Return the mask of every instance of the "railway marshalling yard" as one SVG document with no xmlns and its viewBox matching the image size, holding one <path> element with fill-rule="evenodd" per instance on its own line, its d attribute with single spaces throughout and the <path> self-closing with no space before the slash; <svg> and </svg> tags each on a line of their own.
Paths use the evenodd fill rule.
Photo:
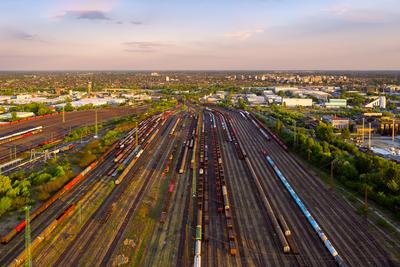
<svg viewBox="0 0 400 267">
<path fill-rule="evenodd" d="M 399 266 L 384 244 L 391 238 L 357 213 L 350 203 L 327 186 L 285 147 L 283 143 L 248 112 L 215 108 L 189 108 L 188 112 L 173 110 L 147 118 L 109 149 L 91 168 L 72 184 L 68 184 L 53 202 L 31 221 L 32 261 L 35 266 L 271 266 Z M 21 265 L 28 257 L 28 251 L 24 249 L 24 231 L 20 231 L 6 244 L 1 245 L 0 265 Z"/>
</svg>

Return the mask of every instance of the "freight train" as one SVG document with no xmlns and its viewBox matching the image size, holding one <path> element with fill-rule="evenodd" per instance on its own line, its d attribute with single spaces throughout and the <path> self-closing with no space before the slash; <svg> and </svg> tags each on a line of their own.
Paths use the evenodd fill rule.
<svg viewBox="0 0 400 267">
<path fill-rule="evenodd" d="M 69 182 L 60 190 L 49 199 L 43 204 L 39 207 L 30 215 L 30 219 L 33 220 L 50 206 L 57 200 L 67 191 L 68 191 L 76 184 L 81 180 L 92 170 L 97 166 L 98 162 L 99 161 L 96 161 L 83 170 L 82 172 Z M 7 243 L 26 227 L 26 220 L 24 220 L 19 224 L 12 230 L 6 235 L 2 237 L 1 241 L 2 245 Z"/>
<path fill-rule="evenodd" d="M 0 144 L 2 144 L 14 141 L 15 140 L 21 139 L 29 136 L 43 131 L 43 126 L 40 126 L 36 127 L 23 130 L 20 130 L 16 132 L 7 134 L 7 135 L 0 137 Z"/>
<path fill-rule="evenodd" d="M 269 155 L 267 155 L 265 151 L 264 154 L 267 161 L 290 194 L 310 224 L 325 246 L 336 262 L 340 266 L 346 266 L 343 260 L 336 250 L 320 227 L 317 222 L 310 213 L 305 206 L 284 176 Z"/>
<path fill-rule="evenodd" d="M 34 251 L 39 245 L 41 243 L 46 239 L 51 236 L 51 234 L 56 227 L 66 218 L 72 214 L 76 208 L 77 204 L 72 204 L 65 210 L 54 220 L 32 241 L 30 248 L 31 251 Z M 25 262 L 28 255 L 26 247 L 14 260 L 10 265 L 11 266 L 20 266 Z"/>
<path fill-rule="evenodd" d="M 91 164 L 80 173 L 73 179 L 69 182 L 49 199 L 34 211 L 31 215 L 31 220 L 33 220 L 44 211 L 49 207 L 56 201 L 64 194 L 86 177 L 88 173 L 94 169 L 98 164 L 102 163 L 109 154 L 116 149 L 124 148 L 129 142 L 133 142 L 133 138 L 136 130 L 132 129 L 123 140 L 115 144 L 104 154 L 96 161 Z M 24 219 L 20 224 L 19 224 L 12 230 L 6 235 L 1 238 L 1 243 L 6 244 L 20 232 L 24 230 L 26 223 Z M 138 125 L 140 126 L 139 131 L 148 127 L 151 127 L 151 123 L 155 121 L 159 121 L 159 115 L 145 120 Z M 136 157 L 139 157 L 142 151 L 141 149 Z M 40 128 L 36 130 L 43 129 Z"/>
</svg>

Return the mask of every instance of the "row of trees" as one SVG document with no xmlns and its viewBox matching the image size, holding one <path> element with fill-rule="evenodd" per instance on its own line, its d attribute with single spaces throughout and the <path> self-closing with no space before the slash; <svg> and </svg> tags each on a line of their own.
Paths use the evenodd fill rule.
<svg viewBox="0 0 400 267">
<path fill-rule="evenodd" d="M 0 175 L 0 216 L 10 210 L 13 210 L 25 205 L 30 202 L 30 189 L 31 185 L 29 181 L 16 179 L 14 180 L 7 176 Z"/>
<path fill-rule="evenodd" d="M 321 122 L 314 130 L 308 131 L 304 128 L 297 128 L 295 135 L 292 127 L 286 127 L 279 119 L 272 123 L 261 117 L 280 137 L 299 154 L 318 168 L 329 173 L 332 162 L 333 164 L 334 177 L 341 183 L 348 188 L 361 194 L 367 189 L 369 198 L 400 216 L 400 166 L 396 163 L 375 155 L 368 153 L 361 152 L 354 144 L 347 142 L 340 136 L 334 134 L 334 130 L 331 126 Z"/>
<path fill-rule="evenodd" d="M 36 115 L 39 116 L 43 115 L 50 114 L 54 113 L 54 110 L 48 106 L 42 103 L 38 103 L 34 102 L 35 103 L 31 103 L 22 105 L 18 105 L 10 108 L 10 112 L 32 112 Z"/>
</svg>

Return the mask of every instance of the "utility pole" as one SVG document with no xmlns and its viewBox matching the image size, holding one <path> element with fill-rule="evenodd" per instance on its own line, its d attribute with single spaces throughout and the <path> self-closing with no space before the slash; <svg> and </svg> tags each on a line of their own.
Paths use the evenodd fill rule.
<svg viewBox="0 0 400 267">
<path fill-rule="evenodd" d="M 97 108 L 95 111 L 95 134 L 94 138 L 98 138 L 98 127 L 97 122 L 98 124 L 98 119 Z"/>
<path fill-rule="evenodd" d="M 392 132 L 392 141 L 394 144 L 395 132 L 395 119 L 393 119 Z"/>
<path fill-rule="evenodd" d="M 32 267 L 31 248 L 31 240 L 30 221 L 30 208 L 31 207 L 27 206 L 25 208 L 25 214 L 26 218 L 25 219 L 26 223 L 25 230 L 25 241 L 26 257 L 25 266 L 28 267 Z"/>
<path fill-rule="evenodd" d="M 368 148 L 371 149 L 371 131 L 372 131 L 371 127 L 371 123 L 369 123 L 369 139 Z"/>
<path fill-rule="evenodd" d="M 362 123 L 362 146 L 364 146 L 364 138 L 365 124 L 365 119 L 363 116 Z"/>
<path fill-rule="evenodd" d="M 62 122 L 65 123 L 65 106 L 63 106 L 62 109 Z"/>
</svg>

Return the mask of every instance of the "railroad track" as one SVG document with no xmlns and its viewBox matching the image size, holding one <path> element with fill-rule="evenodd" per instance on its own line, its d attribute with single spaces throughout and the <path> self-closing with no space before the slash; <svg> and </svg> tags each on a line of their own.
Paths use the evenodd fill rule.
<svg viewBox="0 0 400 267">
<path fill-rule="evenodd" d="M 305 190 L 305 185 L 308 190 L 313 190 L 313 198 L 305 198 L 304 201 L 315 208 L 314 214 L 318 217 L 320 222 L 323 227 L 330 231 L 329 235 L 334 243 L 338 244 L 339 253 L 343 255 L 350 265 L 362 265 L 367 266 L 368 263 L 374 266 L 384 263 L 384 265 L 389 266 L 393 264 L 390 260 L 388 255 L 372 236 L 368 233 L 370 230 L 366 221 L 356 215 L 350 206 L 342 200 L 340 200 L 336 194 L 331 192 L 315 177 L 309 173 L 287 152 L 282 152 L 276 144 L 272 144 L 270 149 L 278 165 L 283 165 L 288 166 L 282 172 L 291 182 L 298 190 Z M 358 240 L 356 247 L 354 240 Z M 340 220 L 341 224 L 334 223 Z M 326 202 L 326 207 L 321 204 Z M 289 179 L 294 177 L 298 179 Z M 316 198 L 321 201 L 315 201 Z"/>
<path fill-rule="evenodd" d="M 267 150 L 275 160 L 283 173 L 292 184 L 296 192 L 298 192 L 307 206 L 311 207 L 310 212 L 314 214 L 321 226 L 338 249 L 340 255 L 343 255 L 345 261 L 349 262 L 351 266 L 376 266 L 384 263 L 385 267 L 393 264 L 385 252 L 367 232 L 365 226 L 362 225 L 362 221 L 352 210 L 348 204 L 332 195 L 316 177 L 309 174 L 290 154 L 286 152 L 276 143 L 272 141 L 266 145 L 264 140 L 259 133 L 256 138 L 253 138 L 253 147 L 258 147 Z M 241 120 L 244 129 L 249 129 L 254 128 L 250 122 L 242 119 L 237 114 L 237 121 Z M 323 257 L 319 259 L 331 262 L 328 258 Z M 316 264 L 314 260 L 308 259 L 312 264 Z M 277 183 L 275 187 L 283 187 Z M 337 224 L 338 220 L 343 223 Z M 277 178 L 273 176 L 275 182 Z M 360 241 L 355 243 L 355 239 Z M 253 151 L 257 154 L 259 152 Z"/>
<path fill-rule="evenodd" d="M 58 217 L 62 211 L 70 205 L 70 203 L 74 203 L 81 198 L 82 195 L 89 191 L 91 186 L 93 186 L 96 182 L 98 177 L 110 167 L 111 165 L 107 166 L 101 166 L 97 168 L 90 174 L 88 178 L 82 181 L 78 186 L 74 188 L 65 196 L 58 200 L 54 203 L 34 220 L 31 223 L 31 233 L 32 239 L 36 238 L 48 225 L 51 221 Z M 0 264 L 9 264 L 15 257 L 21 253 L 24 248 L 24 236 L 22 232 L 9 243 L 9 244 L 2 246 L 2 256 L 0 259 Z M 111 159 L 113 156 L 112 152 L 106 159 Z"/>
<path fill-rule="evenodd" d="M 36 238 L 47 226 L 52 219 L 57 218 L 62 210 L 63 210 L 72 203 L 77 203 L 86 193 L 92 189 L 92 187 L 100 183 L 104 187 L 108 183 L 107 178 L 103 174 L 114 165 L 113 159 L 115 155 L 115 151 L 111 148 L 105 159 L 105 161 L 101 161 L 99 165 L 90 173 L 87 178 L 80 181 L 77 186 L 68 191 L 53 203 L 34 220 L 32 222 L 32 239 Z M 18 238 L 13 240 L 8 245 L 1 248 L 8 248 L 6 255 L 2 258 L 2 262 L 9 262 L 19 254 L 24 249 L 23 235 L 20 233 Z"/>
<path fill-rule="evenodd" d="M 101 207 L 93 214 L 91 218 L 87 223 L 80 234 L 69 246 L 69 247 L 58 260 L 55 265 L 64 264 L 76 263 L 80 260 L 82 260 L 83 253 L 92 245 L 90 241 L 94 240 L 94 236 L 100 232 L 95 230 L 102 227 L 102 225 L 106 223 L 109 217 L 106 215 L 116 209 L 112 205 L 117 202 L 126 190 L 128 186 L 131 182 L 134 176 L 133 174 L 141 169 L 141 167 L 137 168 L 132 168 L 127 176 L 131 179 L 125 178 L 119 186 L 107 198 Z M 144 157 L 140 158 L 139 162 L 145 163 L 149 166 L 151 159 L 151 153 L 153 146 L 159 139 L 158 133 L 154 132 L 157 136 L 154 142 L 150 143 L 150 145 Z M 124 204 L 124 206 L 129 205 L 130 207 L 132 203 Z M 135 166 L 141 165 L 138 162 Z M 144 179 L 141 183 L 145 183 Z M 133 189 L 135 193 L 137 191 Z M 108 218 L 104 218 L 105 215 Z M 102 220 L 104 223 L 102 224 Z"/>
<path fill-rule="evenodd" d="M 179 171 L 181 164 L 181 158 L 183 142 L 186 136 L 186 128 L 180 126 L 172 135 L 177 134 L 178 139 L 174 157 L 176 166 L 169 169 L 172 170 L 171 179 L 175 179 L 175 185 L 174 192 L 170 200 L 171 204 L 168 211 L 168 216 L 166 221 L 158 231 L 160 234 L 158 243 L 153 242 L 154 246 L 158 246 L 152 249 L 153 253 L 151 255 L 155 253 L 155 257 L 146 261 L 146 266 L 159 266 L 164 265 L 175 266 L 178 260 L 179 243 L 181 239 L 182 229 L 182 220 L 185 207 L 185 203 L 184 200 L 188 192 L 185 189 L 187 185 L 188 174 L 185 168 L 184 173 L 180 174 Z M 178 119 L 180 124 L 182 121 L 182 126 L 187 124 L 189 118 L 185 118 L 181 120 Z M 154 264 L 149 264 L 150 261 Z M 157 234 L 154 232 L 153 236 Z"/>
<path fill-rule="evenodd" d="M 272 216 L 277 217 L 278 213 L 275 205 L 271 207 L 273 213 L 270 217 L 266 215 L 261 217 L 261 221 L 264 221 L 264 225 L 268 228 L 266 230 L 271 236 L 267 242 L 250 242 L 251 247 L 253 248 L 262 249 L 258 247 L 262 244 L 269 244 L 270 248 L 267 252 L 260 255 L 259 261 L 258 265 L 272 265 L 277 266 L 294 265 L 293 257 L 289 254 L 284 254 L 283 248 L 284 249 L 283 245 L 279 239 L 277 238 L 277 226 L 274 226 L 272 220 Z M 254 192 L 259 192 L 255 194 L 255 200 L 251 203 L 249 203 L 250 207 L 256 203 L 260 203 L 259 210 L 262 214 L 266 211 L 266 205 L 271 206 L 271 201 L 269 194 L 265 196 L 265 192 L 270 192 L 261 185 L 259 186 L 256 185 L 256 180 L 259 180 L 260 175 L 255 172 L 256 168 L 255 168 L 253 160 L 249 161 L 247 161 L 247 157 L 241 161 L 247 163 L 243 164 L 245 176 L 250 178 L 247 180 L 250 191 L 249 194 L 254 194 Z M 237 132 L 236 138 L 239 138 L 239 142 L 241 143 L 239 134 L 241 130 L 234 126 Z M 241 154 L 245 154 L 249 155 L 250 151 L 246 151 Z M 263 200 L 264 197 L 267 200 Z M 262 202 L 265 205 L 261 205 Z M 254 210 L 251 207 L 250 210 Z M 278 229 L 280 231 L 282 229 Z M 251 216 L 255 215 L 248 215 Z M 242 181 L 243 184 L 243 178 Z"/>
<path fill-rule="evenodd" d="M 308 266 L 335 266 L 334 261 L 311 228 L 303 215 L 287 193 L 276 179 L 272 170 L 268 169 L 260 151 L 266 147 L 265 141 L 261 141 L 261 148 L 260 145 L 260 140 L 265 140 L 257 134 L 254 134 L 255 131 L 254 126 L 248 126 L 250 122 L 246 123 L 242 116 L 236 113 L 231 113 L 234 125 L 237 129 L 240 141 L 244 144 L 247 154 L 250 158 L 254 169 L 258 177 L 262 177 L 261 184 L 266 192 L 271 192 L 268 196 L 271 203 L 276 210 L 283 215 L 292 231 L 293 239 L 297 246 L 303 261 L 299 265 L 304 264 Z"/>
<path fill-rule="evenodd" d="M 242 161 L 237 158 L 236 154 L 231 142 L 225 142 L 223 136 L 222 129 L 218 127 L 219 131 L 220 141 L 222 145 L 222 155 L 226 169 L 228 179 L 226 181 L 229 188 L 231 188 L 231 198 L 232 216 L 237 229 L 238 251 L 240 262 L 236 265 L 249 266 L 255 265 L 259 266 L 277 265 L 271 260 L 266 259 L 267 253 L 273 254 L 268 245 L 271 239 L 266 237 L 269 231 L 265 228 L 267 224 L 259 223 L 264 221 L 263 215 L 253 210 L 261 210 L 262 208 L 254 197 L 254 193 L 248 182 L 250 180 L 243 178 L 248 176 L 246 169 Z"/>
<path fill-rule="evenodd" d="M 34 120 L 21 123 L 21 125 L 18 124 L 0 128 L 1 132 L 4 133 L 17 130 L 18 128 L 30 125 L 36 126 L 43 125 L 43 131 L 40 133 L 2 145 L 0 151 L 0 162 L 6 161 L 9 157 L 9 150 L 15 146 L 17 150 L 17 155 L 21 154 L 37 147 L 45 141 L 51 138 L 51 139 L 56 140 L 64 137 L 69 131 L 86 126 L 95 125 L 94 114 L 94 110 L 91 111 L 66 113 L 66 122 L 64 125 L 61 121 L 61 116 L 59 115 L 41 120 Z M 137 112 L 141 112 L 147 108 L 147 106 L 142 106 L 137 108 L 124 110 L 120 109 L 99 110 L 98 115 L 98 123 L 102 123 L 110 120 L 116 117 L 124 116 L 128 116 Z M 72 114 L 73 118 L 67 118 Z M 82 117 L 80 113 L 86 114 Z M 47 123 L 49 119 L 51 123 Z"/>
<path fill-rule="evenodd" d="M 158 260 L 163 254 L 165 247 L 162 241 L 164 236 L 173 231 L 172 230 L 172 225 L 171 221 L 175 216 L 172 215 L 176 205 L 176 201 L 174 201 L 174 197 L 176 197 L 177 191 L 179 184 L 179 179 L 177 179 L 176 170 L 177 169 L 173 166 L 177 166 L 179 153 L 182 144 L 180 134 L 174 140 L 173 147 L 173 151 L 169 154 L 174 156 L 173 157 L 170 163 L 170 167 L 168 172 L 165 176 L 169 185 L 171 181 L 176 181 L 174 189 L 168 202 L 164 202 L 167 196 L 163 196 L 163 202 L 167 209 L 167 216 L 165 222 L 155 226 L 155 229 L 152 235 L 151 239 L 150 244 L 147 248 L 145 253 L 146 257 L 144 262 L 144 266 L 154 266 L 158 265 L 160 261 Z M 183 132 L 180 133 L 183 135 Z"/>
<path fill-rule="evenodd" d="M 190 225 L 189 220 L 189 208 L 191 201 L 191 194 L 187 192 L 191 192 L 192 180 L 192 173 L 189 167 L 190 165 L 190 157 L 191 153 L 187 153 L 182 156 L 187 158 L 182 158 L 183 163 L 181 162 L 184 166 L 185 174 L 183 178 L 185 181 L 185 187 L 184 206 L 183 214 L 181 222 L 180 236 L 179 241 L 177 256 L 176 265 L 178 267 L 187 265 L 187 260 L 185 256 L 185 249 L 187 245 L 188 247 L 187 241 L 189 233 L 187 233 L 188 226 Z M 195 129 L 197 120 L 190 118 L 190 124 L 187 128 L 186 137 L 186 146 L 188 148 L 191 138 L 195 136 L 191 136 L 192 131 Z"/>
<path fill-rule="evenodd" d="M 168 153 L 165 153 L 165 151 L 169 151 L 172 149 L 174 142 L 170 143 L 163 143 L 161 146 L 160 151 L 156 157 L 154 162 L 154 158 L 152 158 L 153 162 L 150 172 L 146 176 L 144 180 L 144 184 L 140 187 L 139 191 L 133 201 L 133 204 L 129 210 L 127 216 L 125 217 L 121 226 L 118 230 L 117 234 L 106 253 L 101 262 L 101 265 L 104 266 L 111 264 L 112 257 L 116 250 L 118 245 L 122 243 L 122 239 L 126 230 L 128 224 L 132 217 L 136 214 L 137 210 L 141 203 L 143 199 L 155 182 L 161 175 L 163 168 L 167 162 L 168 158 Z"/>
</svg>

